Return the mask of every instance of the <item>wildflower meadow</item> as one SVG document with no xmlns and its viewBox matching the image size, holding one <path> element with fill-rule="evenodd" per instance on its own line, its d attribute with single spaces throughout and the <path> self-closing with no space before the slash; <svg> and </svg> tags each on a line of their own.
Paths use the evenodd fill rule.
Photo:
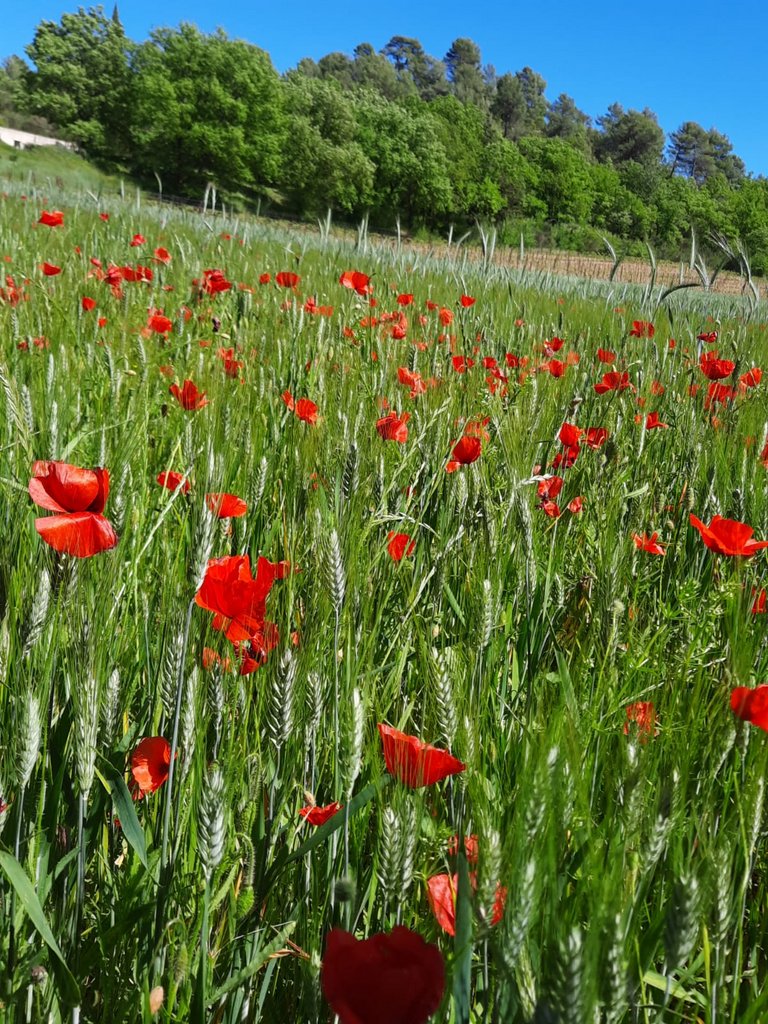
<svg viewBox="0 0 768 1024">
<path fill-rule="evenodd" d="M 374 241 L 362 225 L 356 242 L 246 218 L 147 205 L 140 200 L 15 184 L 0 203 L 0 1016 L 7 1021 L 180 1021 L 374 1024 L 674 1021 L 752 1024 L 768 1019 L 765 853 L 768 687 L 766 310 L 755 287 L 729 297 L 689 286 L 634 285 L 571 279 L 501 265 L 454 245 L 444 256 Z"/>
</svg>

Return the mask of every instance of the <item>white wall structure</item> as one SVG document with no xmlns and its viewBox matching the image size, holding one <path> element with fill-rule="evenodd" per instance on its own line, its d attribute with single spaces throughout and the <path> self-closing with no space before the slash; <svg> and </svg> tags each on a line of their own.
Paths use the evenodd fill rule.
<svg viewBox="0 0 768 1024">
<path fill-rule="evenodd" d="M 0 126 L 0 142 L 17 149 L 25 149 L 36 146 L 60 146 L 73 151 L 77 148 L 73 143 L 67 142 L 49 137 Z"/>
</svg>

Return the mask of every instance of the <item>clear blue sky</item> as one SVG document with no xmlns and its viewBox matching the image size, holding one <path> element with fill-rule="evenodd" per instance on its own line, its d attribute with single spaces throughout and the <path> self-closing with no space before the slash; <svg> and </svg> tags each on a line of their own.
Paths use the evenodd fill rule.
<svg viewBox="0 0 768 1024">
<path fill-rule="evenodd" d="M 499 74 L 529 65 L 546 79 L 549 100 L 566 91 L 592 118 L 601 115 L 614 100 L 626 107 L 651 107 L 667 133 L 687 119 L 724 131 L 753 174 L 768 174 L 768 133 L 763 109 L 768 97 L 768 4 L 763 0 L 744 0 L 731 6 L 719 0 L 701 0 L 686 4 L 668 0 L 645 0 L 628 4 L 625 0 L 550 0 L 546 3 L 493 0 L 484 3 L 450 0 L 388 0 L 326 3 L 303 0 L 233 0 L 220 4 L 191 0 L 122 0 L 118 8 L 128 36 L 143 41 L 153 27 L 177 25 L 183 20 L 195 23 L 203 32 L 223 28 L 229 35 L 247 40 L 268 51 L 277 69 L 284 72 L 305 55 L 316 59 L 334 50 L 350 53 L 359 42 L 370 42 L 377 50 L 396 34 L 418 38 L 429 53 L 442 58 L 454 38 L 466 35 L 481 47 L 483 63 L 493 64 Z M 0 31 L 0 56 L 23 52 L 41 19 L 58 21 L 63 12 L 77 10 L 78 2 L 62 6 L 62 0 L 6 1 Z M 112 3 L 104 3 L 106 14 L 112 13 Z"/>
</svg>

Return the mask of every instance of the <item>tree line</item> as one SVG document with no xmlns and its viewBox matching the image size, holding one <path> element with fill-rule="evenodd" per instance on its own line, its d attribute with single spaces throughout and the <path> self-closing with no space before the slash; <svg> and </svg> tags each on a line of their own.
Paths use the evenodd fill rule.
<svg viewBox="0 0 768 1024">
<path fill-rule="evenodd" d="M 198 198 L 210 181 L 234 204 L 246 208 L 258 201 L 294 215 L 313 217 L 332 209 L 336 217 L 354 222 L 367 214 L 371 227 L 443 232 L 479 222 L 496 226 L 502 241 L 583 249 L 598 248 L 604 235 L 633 251 L 650 242 L 660 254 L 677 258 L 694 228 L 701 240 L 719 234 L 742 239 L 756 271 L 768 272 L 768 181 L 750 176 L 724 133 L 688 120 L 667 138 L 653 112 L 613 105 L 593 122 L 566 93 L 549 101 L 543 77 L 529 67 L 501 74 L 482 62 L 480 48 L 469 38 L 456 39 L 441 60 L 427 53 L 418 40 L 396 35 L 380 50 L 361 42 L 350 55 L 334 51 L 317 61 L 306 58 L 281 77 L 263 49 L 219 32 L 206 35 L 190 24 L 156 30 L 141 44 L 127 38 L 116 10 L 110 18 L 97 6 L 39 23 L 24 59 L 10 56 L 0 70 L 0 119 L 17 127 L 50 130 L 77 143 L 91 159 L 151 186 L 159 178 L 166 193 Z"/>
</svg>

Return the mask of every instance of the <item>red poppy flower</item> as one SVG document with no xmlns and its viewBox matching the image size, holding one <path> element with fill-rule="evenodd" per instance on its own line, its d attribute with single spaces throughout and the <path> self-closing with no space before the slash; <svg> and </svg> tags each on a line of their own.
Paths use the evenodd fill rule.
<svg viewBox="0 0 768 1024">
<path fill-rule="evenodd" d="M 141 740 L 131 755 L 131 771 L 132 775 L 131 788 L 134 799 L 140 799 L 144 796 L 155 791 L 166 782 L 169 773 L 171 745 L 164 737 L 147 737 Z"/>
<path fill-rule="evenodd" d="M 667 429 L 669 425 L 660 421 L 658 412 L 654 411 L 646 417 L 645 426 L 646 430 L 657 429 Z"/>
<path fill-rule="evenodd" d="M 586 446 L 592 449 L 597 450 L 605 443 L 609 435 L 606 429 L 601 427 L 595 428 L 591 427 L 587 429 L 584 439 Z"/>
<path fill-rule="evenodd" d="M 563 478 L 556 476 L 551 476 L 539 481 L 537 485 L 537 494 L 543 500 L 551 500 L 557 497 L 562 489 L 564 482 Z"/>
<path fill-rule="evenodd" d="M 234 348 L 218 348 L 217 355 L 222 361 L 223 367 L 226 375 L 232 378 L 237 378 L 240 370 L 244 367 L 244 363 L 234 358 Z"/>
<path fill-rule="evenodd" d="M 174 491 L 181 488 L 183 494 L 188 494 L 191 485 L 188 480 L 180 473 L 173 471 L 161 472 L 156 478 L 156 482 L 169 490 Z"/>
<path fill-rule="evenodd" d="M 709 344 L 713 344 L 717 342 L 718 338 L 718 333 L 716 330 L 711 332 L 702 332 L 697 335 L 697 340 L 702 341 Z"/>
<path fill-rule="evenodd" d="M 360 296 L 364 296 L 368 294 L 372 291 L 370 284 L 370 277 L 362 272 L 349 270 L 342 273 L 339 279 L 339 283 L 343 286 L 354 291 Z"/>
<path fill-rule="evenodd" d="M 629 373 L 626 371 L 622 372 L 612 371 L 603 375 L 602 381 L 594 385 L 594 389 L 596 393 L 601 394 L 611 391 L 623 391 L 632 386 L 629 380 Z"/>
<path fill-rule="evenodd" d="M 745 687 L 737 687 L 732 690 L 730 701 L 731 709 L 737 717 L 754 725 L 763 730 L 768 732 L 768 685 L 760 685 L 753 689 Z"/>
<path fill-rule="evenodd" d="M 762 377 L 762 370 L 758 367 L 754 367 L 740 376 L 739 379 L 740 384 L 745 388 L 750 388 L 757 387 L 761 381 Z"/>
<path fill-rule="evenodd" d="M 414 398 L 418 395 L 426 392 L 427 386 L 419 373 L 414 373 L 406 368 L 400 367 L 398 370 L 398 379 L 400 383 L 410 388 L 410 397 Z"/>
<path fill-rule="evenodd" d="M 644 532 L 642 535 L 637 534 L 633 534 L 633 540 L 635 545 L 638 550 L 642 550 L 652 554 L 661 556 L 665 555 L 665 548 L 657 543 L 658 533 L 654 532 L 649 538 Z"/>
<path fill-rule="evenodd" d="M 163 247 L 157 247 L 154 251 L 154 259 L 167 265 L 171 264 L 172 258 L 168 250 Z"/>
<path fill-rule="evenodd" d="M 649 736 L 658 735 L 658 730 L 655 730 L 656 715 L 654 703 L 640 701 L 630 704 L 626 709 L 626 721 L 623 728 L 624 735 L 629 735 L 631 724 L 636 726 L 642 742 L 646 742 Z"/>
<path fill-rule="evenodd" d="M 569 502 L 567 509 L 574 515 L 581 513 L 583 510 L 583 500 L 582 496 L 577 496 Z"/>
<path fill-rule="evenodd" d="M 109 472 L 105 469 L 84 469 L 62 462 L 38 461 L 33 464 L 33 475 L 28 488 L 31 499 L 40 507 L 59 514 L 35 520 L 35 529 L 45 542 L 59 552 L 81 557 L 88 557 L 114 547 L 118 541 L 114 528 L 102 514 L 109 491 Z"/>
<path fill-rule="evenodd" d="M 138 247 L 145 244 L 146 240 L 144 236 L 138 233 L 135 233 L 130 243 L 130 247 Z"/>
<path fill-rule="evenodd" d="M 298 813 L 304 819 L 311 825 L 316 826 L 322 826 L 343 808 L 338 802 L 333 802 L 325 806 L 316 806 L 312 805 L 301 808 Z"/>
<path fill-rule="evenodd" d="M 83 297 L 81 300 L 82 309 L 86 312 L 92 311 L 96 306 L 96 302 L 93 298 L 87 297 Z"/>
<path fill-rule="evenodd" d="M 616 353 L 600 348 L 597 349 L 597 357 L 599 361 L 608 364 L 614 364 L 616 361 Z"/>
<path fill-rule="evenodd" d="M 378 727 L 382 742 L 385 761 L 388 772 L 393 775 L 410 788 L 418 788 L 433 784 L 451 775 L 463 772 L 466 766 L 446 750 L 440 749 L 399 731 L 381 722 Z"/>
<path fill-rule="evenodd" d="M 394 561 L 399 562 L 405 556 L 410 556 L 413 552 L 415 548 L 415 543 L 407 533 L 388 532 L 388 541 L 387 548 L 390 555 Z"/>
<path fill-rule="evenodd" d="M 182 407 L 188 411 L 193 411 L 201 409 L 209 403 L 205 392 L 199 392 L 197 387 L 191 379 L 186 379 L 181 388 L 175 383 L 169 388 L 169 392 L 174 396 Z"/>
<path fill-rule="evenodd" d="M 229 493 L 210 493 L 206 495 L 206 503 L 211 512 L 219 518 L 230 518 L 241 517 L 247 513 L 247 504 L 244 500 L 233 494 Z"/>
<path fill-rule="evenodd" d="M 45 261 L 42 265 L 42 271 L 45 276 L 55 276 L 61 273 L 61 267 L 55 265 Z"/>
<path fill-rule="evenodd" d="M 292 272 L 282 271 L 275 274 L 275 281 L 279 286 L 287 288 L 295 288 L 301 280 L 299 275 Z"/>
<path fill-rule="evenodd" d="M 335 928 L 328 934 L 321 972 L 322 991 L 333 1012 L 339 1015 L 340 1024 L 423 1024 L 440 1006 L 445 986 L 445 971 L 443 961 L 437 946 L 427 943 L 417 934 L 402 926 L 397 926 L 389 933 L 378 933 L 365 940 L 358 940 L 351 933 Z"/>
<path fill-rule="evenodd" d="M 477 460 L 481 453 L 482 447 L 480 439 L 475 436 L 464 435 L 455 444 L 452 450 L 452 457 L 446 465 L 446 472 L 453 473 L 461 466 L 470 464 Z"/>
<path fill-rule="evenodd" d="M 43 210 L 38 222 L 40 224 L 51 227 L 62 226 L 64 222 L 64 214 L 60 211 L 51 211 Z"/>
<path fill-rule="evenodd" d="M 173 328 L 173 321 L 166 316 L 160 313 L 154 313 L 148 317 L 147 327 L 149 330 L 159 334 L 166 334 Z"/>
<path fill-rule="evenodd" d="M 478 835 L 472 834 L 464 837 L 464 850 L 467 861 L 471 865 L 476 865 L 478 861 L 479 853 Z M 455 833 L 448 842 L 448 855 L 453 856 L 458 855 L 459 845 L 459 836 Z"/>
<path fill-rule="evenodd" d="M 473 367 L 475 364 L 475 360 L 461 355 L 453 355 L 452 360 L 453 368 L 457 373 L 461 374 L 465 373 L 467 369 Z"/>
<path fill-rule="evenodd" d="M 406 443 L 408 436 L 408 430 L 407 423 L 410 418 L 410 414 L 406 412 L 399 415 L 395 412 L 391 412 L 379 419 L 376 424 L 376 429 L 378 433 L 384 441 L 391 440 L 400 443 Z"/>
<path fill-rule="evenodd" d="M 540 366 L 540 371 L 549 373 L 556 378 L 560 378 L 564 376 L 566 368 L 566 363 L 556 359 L 551 359 Z"/>
<path fill-rule="evenodd" d="M 751 540 L 754 529 L 743 523 L 716 515 L 708 527 L 694 515 L 690 514 L 690 522 L 699 532 L 706 547 L 718 553 L 728 556 L 737 556 L 750 557 L 760 550 L 768 547 L 768 541 L 759 541 Z"/>
<path fill-rule="evenodd" d="M 195 602 L 201 607 L 214 613 L 213 629 L 224 632 L 232 642 L 247 641 L 264 631 L 265 606 L 267 597 L 275 580 L 284 578 L 290 570 L 289 562 L 272 563 L 264 557 L 258 558 L 256 579 L 252 577 L 249 556 L 230 556 L 210 560 L 202 585 L 196 595 Z"/>
<path fill-rule="evenodd" d="M 558 434 L 558 438 L 563 445 L 567 448 L 578 448 L 582 436 L 584 432 L 581 428 L 569 423 L 564 423 L 561 428 Z"/>
<path fill-rule="evenodd" d="M 545 499 L 540 503 L 539 507 L 545 514 L 551 518 L 556 519 L 560 517 L 561 513 L 559 505 L 554 500 Z"/>
<path fill-rule="evenodd" d="M 398 305 L 403 306 L 407 306 L 412 304 L 414 300 L 414 295 L 411 293 L 402 293 L 397 296 L 396 301 Z"/>
<path fill-rule="evenodd" d="M 729 376 L 735 368 L 735 363 L 730 360 L 722 359 L 718 358 L 716 351 L 710 351 L 702 354 L 699 363 L 700 368 L 703 374 L 710 380 L 715 381 L 723 379 Z"/>
<path fill-rule="evenodd" d="M 753 588 L 753 597 L 755 597 L 751 610 L 751 614 L 765 614 L 768 609 L 768 591 L 764 588 L 757 592 L 755 588 Z"/>
<path fill-rule="evenodd" d="M 204 645 L 202 655 L 202 666 L 207 672 L 216 666 L 220 666 L 226 673 L 231 667 L 231 661 L 229 657 L 223 658 L 216 651 Z"/>
<path fill-rule="evenodd" d="M 468 308 L 475 304 L 476 299 L 470 296 L 466 295 L 462 295 L 460 298 L 460 303 L 463 308 Z"/>
<path fill-rule="evenodd" d="M 428 903 L 440 927 L 449 935 L 455 936 L 455 920 L 456 898 L 458 886 L 458 875 L 439 874 L 428 879 L 427 884 Z M 503 915 L 507 894 L 507 889 L 499 883 L 497 885 L 491 921 L 492 926 L 498 924 Z M 474 890 L 476 884 L 476 877 L 472 873 L 469 877 Z"/>
<path fill-rule="evenodd" d="M 296 401 L 290 392 L 286 390 L 282 395 L 282 399 L 290 411 L 294 412 L 299 419 L 312 425 L 316 424 L 318 416 L 318 408 L 316 404 L 307 398 L 302 398 Z"/>
<path fill-rule="evenodd" d="M 438 318 L 442 326 L 446 326 L 450 325 L 454 318 L 453 311 L 444 307 L 439 310 Z"/>
<path fill-rule="evenodd" d="M 634 320 L 632 326 L 628 334 L 632 337 L 653 339 L 655 333 L 655 328 L 653 323 L 640 320 Z"/>
<path fill-rule="evenodd" d="M 223 272 L 218 269 L 209 269 L 203 271 L 203 277 L 202 290 L 209 295 L 213 295 L 225 292 L 231 289 L 232 285 L 226 278 Z"/>
<path fill-rule="evenodd" d="M 267 272 L 265 272 L 260 275 L 259 279 L 259 283 L 263 285 L 270 283 L 271 279 L 271 275 Z"/>
</svg>

